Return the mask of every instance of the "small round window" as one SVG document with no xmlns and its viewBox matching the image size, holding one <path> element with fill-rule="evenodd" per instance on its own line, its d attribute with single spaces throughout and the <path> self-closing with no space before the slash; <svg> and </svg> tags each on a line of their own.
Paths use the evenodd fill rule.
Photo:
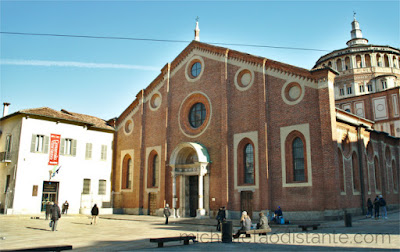
<svg viewBox="0 0 400 252">
<path fill-rule="evenodd" d="M 189 114 L 189 120 L 190 124 L 193 128 L 197 128 L 201 126 L 203 124 L 206 117 L 206 109 L 203 103 L 195 103 L 191 108 Z"/>
<path fill-rule="evenodd" d="M 196 62 L 192 65 L 191 70 L 191 75 L 194 77 L 200 76 L 199 75 L 201 71 L 201 64 L 200 62 Z"/>
<path fill-rule="evenodd" d="M 125 133 L 129 134 L 130 133 L 132 132 L 133 128 L 133 122 L 130 120 L 128 120 L 125 124 Z"/>
</svg>

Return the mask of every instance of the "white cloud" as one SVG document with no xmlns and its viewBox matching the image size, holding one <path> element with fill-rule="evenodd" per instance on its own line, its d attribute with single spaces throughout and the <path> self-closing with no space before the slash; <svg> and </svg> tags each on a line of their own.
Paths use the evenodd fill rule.
<svg viewBox="0 0 400 252">
<path fill-rule="evenodd" d="M 0 59 L 0 65 L 10 65 L 29 66 L 33 66 L 56 67 L 66 67 L 89 68 L 101 68 L 124 69 L 143 70 L 150 71 L 160 71 L 160 68 L 150 66 L 132 65 L 121 64 L 99 63 L 76 62 L 74 61 L 55 61 L 33 60 L 9 59 Z"/>
</svg>

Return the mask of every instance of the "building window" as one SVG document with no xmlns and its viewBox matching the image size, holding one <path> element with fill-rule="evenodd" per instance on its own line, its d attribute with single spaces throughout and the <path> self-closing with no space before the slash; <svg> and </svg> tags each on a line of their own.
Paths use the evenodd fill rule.
<svg viewBox="0 0 400 252">
<path fill-rule="evenodd" d="M 36 153 L 46 153 L 48 152 L 49 138 L 48 136 L 32 134 L 31 148 L 31 152 Z"/>
<path fill-rule="evenodd" d="M 340 95 L 343 96 L 344 96 L 344 89 L 342 88 L 340 88 Z"/>
<path fill-rule="evenodd" d="M 304 148 L 303 141 L 299 138 L 297 137 L 293 142 L 292 146 L 293 162 L 293 167 L 294 181 L 304 181 L 305 179 L 304 159 Z"/>
<path fill-rule="evenodd" d="M 374 91 L 372 89 L 372 84 L 368 84 L 367 87 L 368 91 L 370 92 Z"/>
<path fill-rule="evenodd" d="M 159 171 L 158 173 L 159 163 L 159 156 L 157 155 L 155 155 L 153 159 L 153 165 L 152 170 L 153 168 L 152 185 L 154 187 L 158 187 L 158 175 Z"/>
<path fill-rule="evenodd" d="M 148 166 L 147 183 L 147 187 L 149 188 L 158 187 L 159 185 L 159 168 L 160 164 L 159 157 L 156 151 L 154 149 L 150 154 L 148 158 Z"/>
<path fill-rule="evenodd" d="M 92 158 L 92 143 L 86 143 L 86 147 L 85 158 L 89 160 L 90 159 Z"/>
<path fill-rule="evenodd" d="M 195 103 L 190 110 L 189 115 L 189 119 L 190 125 L 194 128 L 196 128 L 200 127 L 203 123 L 206 117 L 206 109 L 203 103 Z"/>
<path fill-rule="evenodd" d="M 83 182 L 83 187 L 82 194 L 90 194 L 90 188 L 91 180 L 89 179 L 84 179 Z"/>
<path fill-rule="evenodd" d="M 99 182 L 98 195 L 106 195 L 106 180 L 99 180 Z"/>
<path fill-rule="evenodd" d="M 386 89 L 387 87 L 387 82 L 386 81 L 382 81 L 382 89 Z"/>
<path fill-rule="evenodd" d="M 77 141 L 73 139 L 65 138 L 66 139 L 61 139 L 60 154 L 61 155 L 63 155 L 76 156 L 76 151 Z"/>
<path fill-rule="evenodd" d="M 364 85 L 361 84 L 359 87 L 360 93 L 363 93 L 364 91 Z"/>
<path fill-rule="evenodd" d="M 352 87 L 348 87 L 347 90 L 347 94 L 352 94 Z"/>
<path fill-rule="evenodd" d="M 191 70 L 191 75 L 194 77 L 200 76 L 199 75 L 201 71 L 201 64 L 200 62 L 196 62 L 192 65 Z"/>
<path fill-rule="evenodd" d="M 359 170 L 359 166 L 358 159 L 356 153 L 353 153 L 352 158 L 352 167 L 353 183 L 353 187 L 354 191 L 360 191 L 360 187 Z"/>
<path fill-rule="evenodd" d="M 247 144 L 244 149 L 244 160 L 243 158 L 244 166 L 244 183 L 247 184 L 254 184 L 254 150 L 252 144 Z"/>
<path fill-rule="evenodd" d="M 130 189 L 132 186 L 132 181 L 133 167 L 133 163 L 131 158 L 129 155 L 125 155 L 122 166 L 122 184 L 121 188 L 124 189 Z"/>
<path fill-rule="evenodd" d="M 255 184 L 255 154 L 254 145 L 252 141 L 248 138 L 243 138 L 239 143 L 237 147 L 237 165 L 238 185 L 240 186 L 247 185 L 251 185 Z"/>
<path fill-rule="evenodd" d="M 374 167 L 375 183 L 375 187 L 376 191 L 381 191 L 381 183 L 380 172 L 378 160 L 375 156 L 374 163 Z"/>
<path fill-rule="evenodd" d="M 107 145 L 101 145 L 101 160 L 104 161 L 107 159 Z"/>
</svg>

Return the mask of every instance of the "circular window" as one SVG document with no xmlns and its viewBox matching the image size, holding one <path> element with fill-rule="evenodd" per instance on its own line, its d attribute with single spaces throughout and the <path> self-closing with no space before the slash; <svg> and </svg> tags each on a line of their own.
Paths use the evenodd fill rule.
<svg viewBox="0 0 400 252">
<path fill-rule="evenodd" d="M 191 108 L 189 114 L 189 121 L 190 125 L 194 128 L 198 128 L 199 127 L 203 124 L 206 117 L 206 110 L 204 104 L 200 103 L 195 103 Z"/>
<path fill-rule="evenodd" d="M 199 136 L 205 132 L 209 125 L 211 120 L 212 114 L 212 110 L 210 101 L 208 97 L 204 93 L 200 92 L 195 92 L 188 95 L 183 101 L 179 109 L 178 120 L 180 129 L 185 136 L 190 137 L 195 137 Z"/>
<path fill-rule="evenodd" d="M 190 82 L 194 82 L 200 79 L 205 69 L 205 67 L 204 60 L 199 56 L 195 56 L 191 58 L 186 65 L 185 75 L 186 79 Z"/>
<path fill-rule="evenodd" d="M 160 106 L 162 101 L 161 94 L 157 92 L 157 93 L 154 94 L 151 98 L 149 103 L 150 107 L 150 109 L 154 111 L 155 110 L 157 110 Z"/>
<path fill-rule="evenodd" d="M 285 84 L 282 90 L 282 97 L 286 104 L 287 103 L 289 105 L 294 105 L 301 101 L 304 96 L 304 90 L 302 86 L 299 83 L 295 82 L 292 82 Z"/>
<path fill-rule="evenodd" d="M 234 80 L 235 85 L 238 90 L 243 91 L 247 90 L 253 84 L 254 80 L 253 75 L 254 77 L 254 73 L 250 70 L 248 69 L 240 68 L 236 73 Z"/>
<path fill-rule="evenodd" d="M 200 62 L 196 62 L 192 65 L 191 70 L 191 74 L 194 78 L 198 76 L 199 76 L 199 75 L 201 71 L 201 64 Z"/>
<path fill-rule="evenodd" d="M 125 128 L 125 133 L 129 134 L 130 133 L 132 132 L 133 128 L 133 124 L 132 120 L 128 120 L 125 124 L 124 130 Z"/>
</svg>

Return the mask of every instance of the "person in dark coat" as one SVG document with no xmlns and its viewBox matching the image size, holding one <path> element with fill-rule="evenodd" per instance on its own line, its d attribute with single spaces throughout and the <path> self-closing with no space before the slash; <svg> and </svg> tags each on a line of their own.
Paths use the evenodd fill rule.
<svg viewBox="0 0 400 252">
<path fill-rule="evenodd" d="M 165 208 L 164 209 L 164 213 L 163 211 L 165 218 L 166 216 L 166 220 L 165 222 L 166 226 L 168 223 L 168 219 L 171 214 L 170 211 L 169 204 L 166 204 Z"/>
<path fill-rule="evenodd" d="M 218 222 L 217 227 L 217 231 L 221 231 L 221 223 L 225 221 L 226 219 L 226 215 L 225 206 L 224 206 L 220 208 L 217 215 L 217 218 L 216 218 Z"/>
<path fill-rule="evenodd" d="M 96 203 L 95 205 L 94 203 L 94 205 L 91 211 L 92 216 L 91 223 L 91 224 L 96 225 L 98 216 L 99 214 L 99 210 Z"/>
<path fill-rule="evenodd" d="M 58 231 L 56 230 L 59 218 L 61 218 L 61 212 L 59 206 L 58 207 L 57 203 L 53 203 L 55 204 L 51 206 L 51 223 L 52 231 Z"/>
<path fill-rule="evenodd" d="M 373 216 L 373 204 L 370 198 L 368 198 L 367 203 L 367 211 L 368 209 L 366 216 L 367 219 L 368 217 L 369 214 L 371 219 Z"/>
<path fill-rule="evenodd" d="M 388 219 L 387 218 L 387 213 L 386 202 L 381 194 L 380 196 L 379 194 L 379 199 L 380 207 L 382 211 L 381 210 L 382 218 Z"/>
<path fill-rule="evenodd" d="M 378 219 L 379 217 L 379 213 L 380 203 L 379 198 L 377 195 L 373 203 L 374 205 L 375 215 L 375 219 Z"/>
<path fill-rule="evenodd" d="M 69 206 L 68 200 L 67 202 L 66 200 L 62 207 L 63 211 L 62 210 L 63 215 L 64 213 L 67 214 Z"/>
</svg>

